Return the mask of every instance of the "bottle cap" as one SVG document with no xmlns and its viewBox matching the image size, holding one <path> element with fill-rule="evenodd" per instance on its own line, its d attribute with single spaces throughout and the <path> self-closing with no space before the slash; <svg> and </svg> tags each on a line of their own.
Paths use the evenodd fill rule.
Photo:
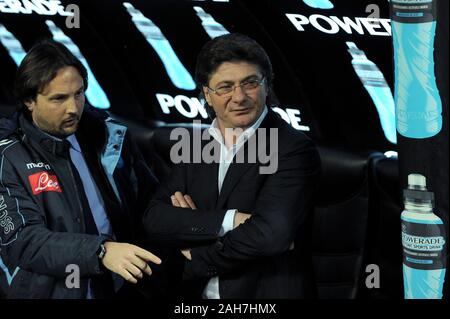
<svg viewBox="0 0 450 319">
<path fill-rule="evenodd" d="M 348 47 L 348 50 L 347 50 L 351 55 L 354 58 L 363 58 L 367 59 L 365 53 L 357 47 L 355 43 L 350 41 L 347 41 L 346 43 Z"/>
<path fill-rule="evenodd" d="M 408 188 L 411 189 L 417 189 L 426 190 L 426 180 L 425 176 L 418 174 L 409 174 L 408 177 Z"/>
<path fill-rule="evenodd" d="M 204 9 L 198 6 L 195 6 L 193 7 L 196 12 L 199 13 L 205 13 L 205 11 L 203 10 Z"/>
<path fill-rule="evenodd" d="M 434 208 L 434 192 L 428 192 L 426 186 L 426 177 L 420 174 L 408 174 L 408 189 L 403 191 L 403 197 L 405 202 L 423 205 L 427 205 Z"/>
</svg>

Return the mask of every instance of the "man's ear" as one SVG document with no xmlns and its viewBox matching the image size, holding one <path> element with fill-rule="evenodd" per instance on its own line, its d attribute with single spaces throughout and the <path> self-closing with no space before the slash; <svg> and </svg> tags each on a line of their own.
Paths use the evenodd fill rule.
<svg viewBox="0 0 450 319">
<path fill-rule="evenodd" d="M 24 102 L 24 103 L 27 108 L 30 112 L 33 112 L 33 110 L 35 106 L 36 102 L 35 101 L 30 99 L 31 100 L 25 101 Z"/>
<path fill-rule="evenodd" d="M 208 105 L 211 106 L 212 106 L 211 99 L 208 88 L 204 86 L 202 87 L 203 91 L 203 94 Z"/>
<path fill-rule="evenodd" d="M 264 86 L 266 93 L 266 95 L 269 95 L 270 93 L 270 88 L 268 84 L 266 83 Z"/>
</svg>

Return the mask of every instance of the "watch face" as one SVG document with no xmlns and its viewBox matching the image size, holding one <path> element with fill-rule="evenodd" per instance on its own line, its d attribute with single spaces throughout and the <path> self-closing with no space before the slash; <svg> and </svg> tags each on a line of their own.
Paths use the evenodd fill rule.
<svg viewBox="0 0 450 319">
<path fill-rule="evenodd" d="M 101 244 L 97 254 L 100 259 L 102 259 L 106 253 L 106 249 L 104 245 L 105 244 Z"/>
</svg>

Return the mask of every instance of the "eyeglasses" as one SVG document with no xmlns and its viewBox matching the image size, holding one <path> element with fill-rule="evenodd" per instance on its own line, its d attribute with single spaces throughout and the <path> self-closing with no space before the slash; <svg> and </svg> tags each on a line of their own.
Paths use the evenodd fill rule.
<svg viewBox="0 0 450 319">
<path fill-rule="evenodd" d="M 209 88 L 211 87 L 206 86 L 209 91 L 216 94 L 217 95 L 223 97 L 227 97 L 232 95 L 237 87 L 240 87 L 245 93 L 249 93 L 256 89 L 264 83 L 265 79 L 265 77 L 261 78 L 263 79 L 255 79 L 247 80 L 237 85 L 230 85 L 228 84 L 222 85 L 215 89 Z"/>
</svg>

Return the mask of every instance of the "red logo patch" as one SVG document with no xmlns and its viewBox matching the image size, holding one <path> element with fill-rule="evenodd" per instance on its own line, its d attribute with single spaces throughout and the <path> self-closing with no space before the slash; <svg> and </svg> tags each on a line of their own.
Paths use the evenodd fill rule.
<svg viewBox="0 0 450 319">
<path fill-rule="evenodd" d="M 40 194 L 42 192 L 62 192 L 56 175 L 49 175 L 48 172 L 43 171 L 29 176 L 28 178 L 31 186 L 32 191 L 34 195 Z"/>
</svg>

